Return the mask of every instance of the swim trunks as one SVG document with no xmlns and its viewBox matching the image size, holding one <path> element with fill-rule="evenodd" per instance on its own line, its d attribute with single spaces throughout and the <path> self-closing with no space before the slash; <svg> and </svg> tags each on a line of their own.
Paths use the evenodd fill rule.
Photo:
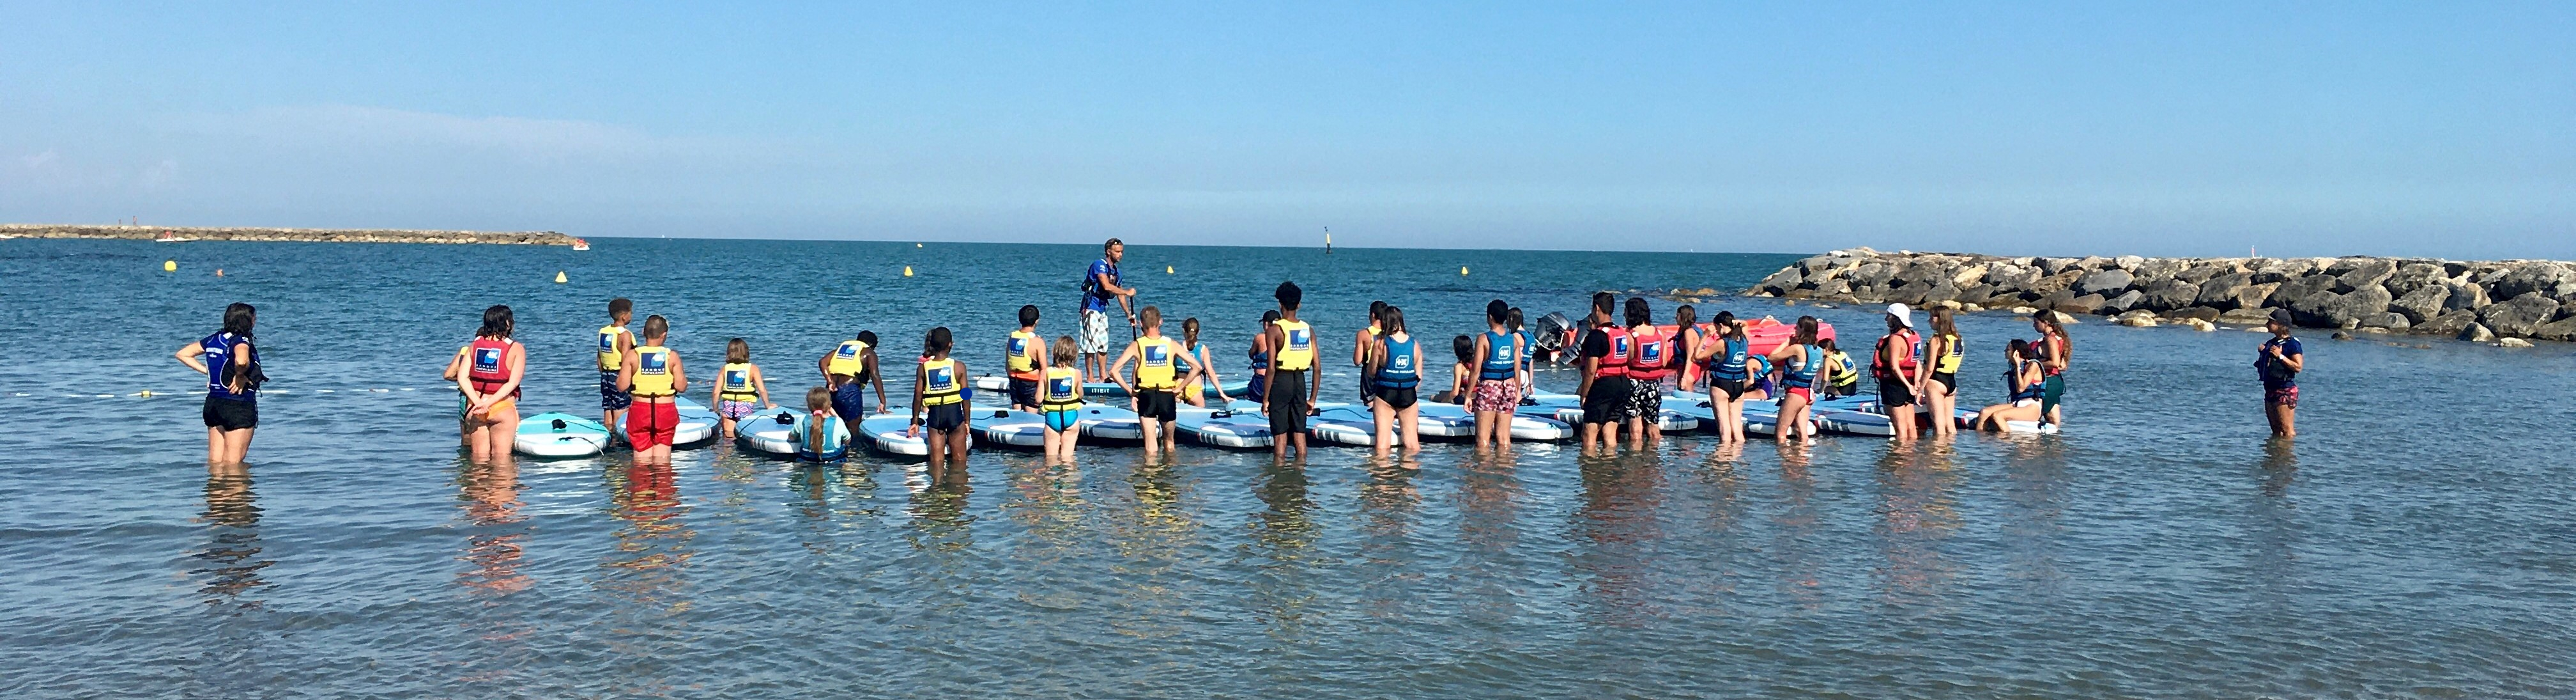
<svg viewBox="0 0 2576 700">
<path fill-rule="evenodd" d="M 1474 387 L 1471 410 L 1475 412 L 1495 412 L 1508 413 L 1516 410 L 1520 397 L 1520 389 L 1518 381 L 1514 379 L 1479 380 Z"/>
</svg>

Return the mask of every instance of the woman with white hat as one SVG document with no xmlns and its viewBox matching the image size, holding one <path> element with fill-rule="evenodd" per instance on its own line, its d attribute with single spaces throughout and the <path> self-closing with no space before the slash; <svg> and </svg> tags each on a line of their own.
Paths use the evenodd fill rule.
<svg viewBox="0 0 2576 700">
<path fill-rule="evenodd" d="M 1879 405 L 1882 413 L 1889 416 L 1896 440 L 1909 442 L 1918 436 L 1918 426 L 1911 410 L 1918 394 L 1921 338 L 1912 328 L 1909 308 L 1903 302 L 1888 305 L 1885 315 L 1888 333 L 1880 338 L 1872 354 L 1871 373 L 1879 382 Z"/>
</svg>

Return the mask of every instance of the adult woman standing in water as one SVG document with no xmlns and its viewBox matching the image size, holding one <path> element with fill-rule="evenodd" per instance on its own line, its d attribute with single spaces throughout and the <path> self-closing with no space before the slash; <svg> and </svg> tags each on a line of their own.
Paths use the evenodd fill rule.
<svg viewBox="0 0 2576 700">
<path fill-rule="evenodd" d="M 1955 436 L 1957 422 L 1955 405 L 1958 392 L 1957 373 L 1962 363 L 1964 352 L 1962 340 L 1955 327 L 1953 311 L 1945 306 L 1931 311 L 1932 334 L 1928 340 L 1926 359 L 1930 369 L 1927 381 L 1919 384 L 1927 410 L 1934 436 Z"/>
<path fill-rule="evenodd" d="M 259 384 L 265 381 L 252 338 L 256 309 L 249 304 L 236 302 L 226 307 L 220 331 L 180 348 L 174 355 L 181 363 L 207 376 L 207 397 L 201 414 L 207 429 L 209 465 L 238 465 L 244 461 L 258 422 L 256 396 Z"/>
<path fill-rule="evenodd" d="M 2065 389 L 2063 374 L 2071 362 L 2071 344 L 2055 311 L 2041 311 L 2033 316 L 2033 327 L 2042 335 L 2036 342 L 2040 348 L 2040 358 L 2043 375 L 2040 399 L 2040 419 L 2042 423 L 2062 426 L 2062 413 L 2059 408 Z"/>
<path fill-rule="evenodd" d="M 474 462 L 481 463 L 507 456 L 512 448 L 519 418 L 516 402 L 524 375 L 525 349 L 513 340 L 514 320 L 512 309 L 504 304 L 486 308 L 475 338 L 468 347 L 465 371 L 457 386 L 467 399 L 466 420 L 468 431 L 467 442 Z"/>
</svg>

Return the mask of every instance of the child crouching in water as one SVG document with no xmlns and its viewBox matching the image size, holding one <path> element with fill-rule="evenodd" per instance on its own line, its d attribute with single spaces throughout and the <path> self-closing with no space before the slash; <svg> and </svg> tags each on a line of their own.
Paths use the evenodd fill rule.
<svg viewBox="0 0 2576 700">
<path fill-rule="evenodd" d="M 1039 386 L 1038 407 L 1047 424 L 1042 446 L 1047 464 L 1073 464 L 1076 444 L 1076 425 L 1080 417 L 1083 388 L 1080 372 L 1076 367 L 1078 348 L 1071 336 L 1060 336 L 1050 344 L 1050 360 Z"/>
<path fill-rule="evenodd" d="M 833 389 L 817 386 L 806 391 L 806 405 L 809 413 L 796 425 L 795 442 L 798 458 L 803 461 L 820 462 L 838 462 L 846 456 L 848 431 L 844 422 L 833 410 Z"/>
</svg>

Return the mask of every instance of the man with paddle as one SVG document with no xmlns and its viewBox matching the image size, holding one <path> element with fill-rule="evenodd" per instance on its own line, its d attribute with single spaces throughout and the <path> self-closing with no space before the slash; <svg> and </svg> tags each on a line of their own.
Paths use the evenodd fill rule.
<svg viewBox="0 0 2576 700">
<path fill-rule="evenodd" d="M 1118 265 L 1123 257 L 1123 242 L 1113 237 L 1104 244 L 1104 256 L 1091 265 L 1082 283 L 1083 297 L 1079 320 L 1078 348 L 1083 357 L 1084 382 L 1109 382 L 1107 355 L 1109 319 L 1106 314 L 1112 299 L 1125 316 L 1133 334 L 1137 324 L 1132 299 L 1137 289 L 1122 286 Z"/>
</svg>

